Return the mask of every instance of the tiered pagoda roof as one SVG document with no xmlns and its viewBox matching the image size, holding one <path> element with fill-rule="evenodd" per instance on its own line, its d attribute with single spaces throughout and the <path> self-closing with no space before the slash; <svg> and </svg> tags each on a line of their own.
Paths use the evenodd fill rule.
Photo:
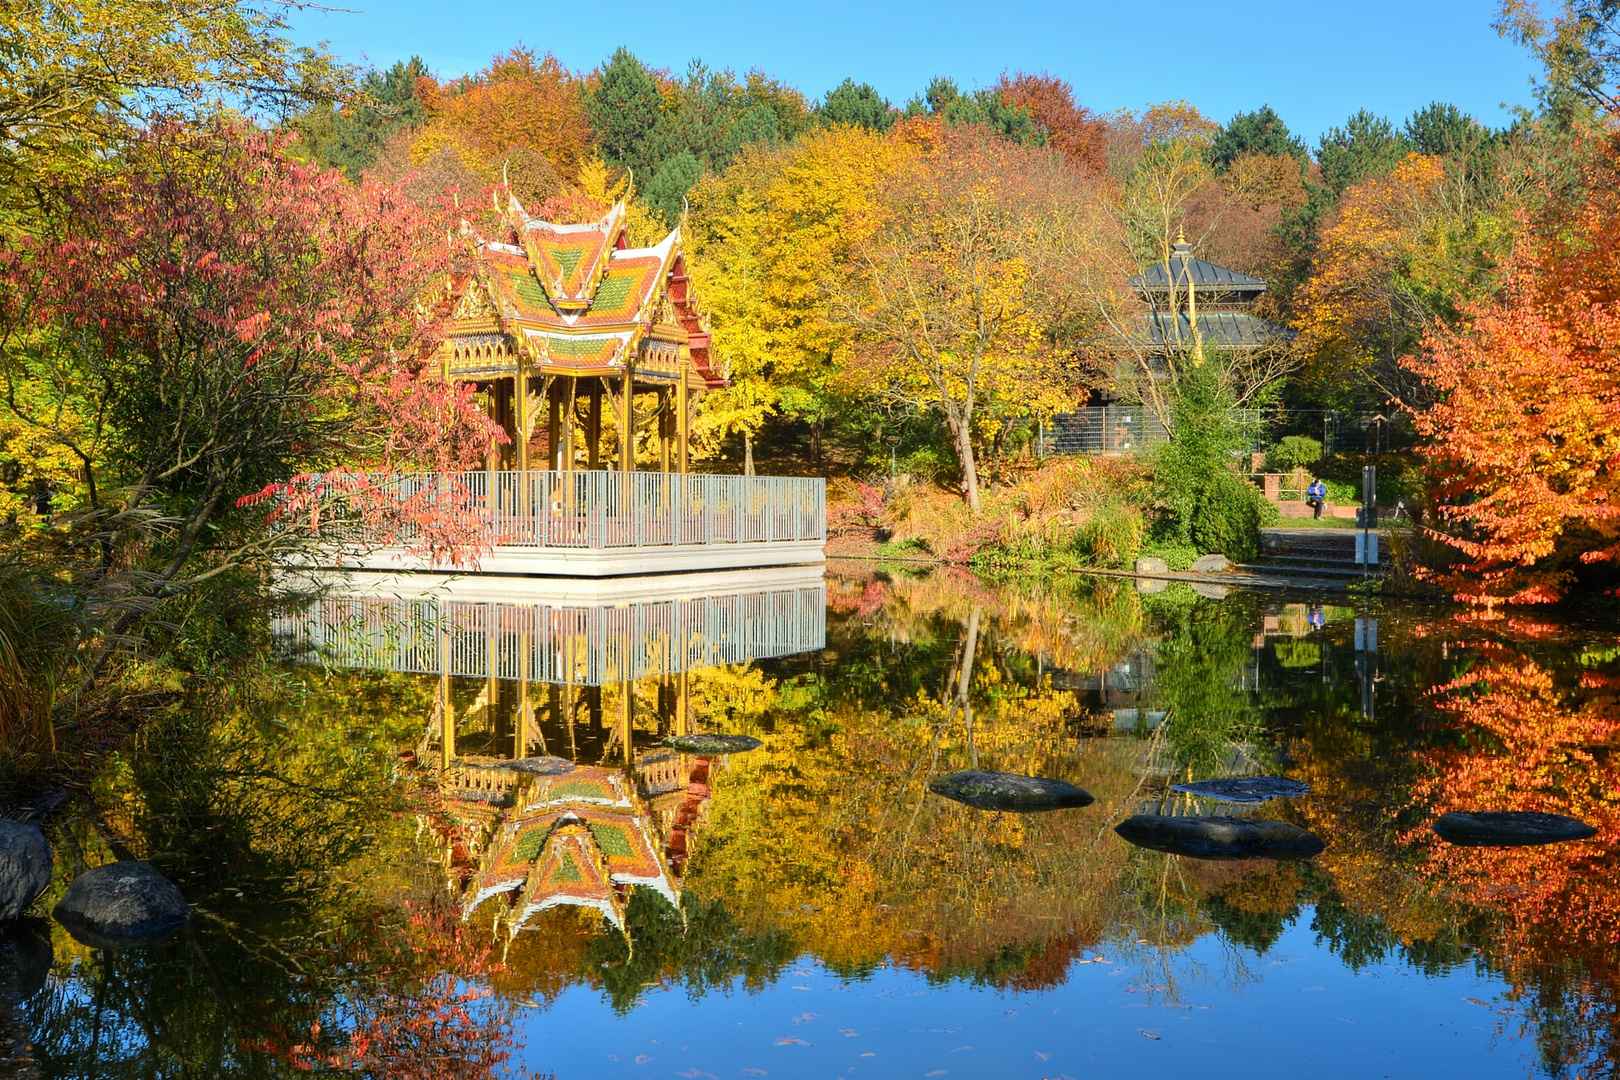
<svg viewBox="0 0 1620 1080">
<path fill-rule="evenodd" d="M 515 374 L 520 354 L 533 375 L 620 376 L 630 362 L 638 379 L 674 381 L 684 365 L 697 387 L 718 388 L 726 385 L 725 375 L 712 366 L 709 335 L 686 270 L 680 229 L 673 230 L 656 247 L 630 248 L 624 203 L 617 203 L 597 222 L 564 226 L 532 217 L 513 196 L 502 214 L 509 231 L 504 240 L 490 240 L 466 229 L 474 244 L 471 266 L 448 280 L 446 298 L 451 307 L 451 327 L 437 357 L 451 377 L 470 379 Z"/>
<path fill-rule="evenodd" d="M 1263 280 L 1193 257 L 1190 244 L 1178 237 L 1167 266 L 1156 262 L 1129 281 L 1132 287 L 1149 306 L 1142 330 L 1143 343 L 1158 351 L 1190 344 L 1194 337 L 1189 301 L 1195 298 L 1198 335 L 1205 344 L 1231 350 L 1250 350 L 1289 342 L 1294 334 L 1247 311 L 1268 289 Z"/>
</svg>

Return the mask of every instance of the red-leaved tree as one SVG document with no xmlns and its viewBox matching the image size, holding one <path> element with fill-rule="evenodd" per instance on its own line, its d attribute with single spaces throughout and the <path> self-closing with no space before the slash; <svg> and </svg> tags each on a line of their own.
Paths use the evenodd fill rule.
<svg viewBox="0 0 1620 1080">
<path fill-rule="evenodd" d="M 22 239 L 0 255 L 0 350 L 10 417 L 67 445 L 83 466 L 77 497 L 92 518 L 126 521 L 133 509 L 163 517 L 166 528 L 144 532 L 136 543 L 103 546 L 107 570 L 126 572 L 122 587 L 159 599 L 302 537 L 290 518 L 266 529 L 262 513 L 232 514 L 233 507 L 255 492 L 341 493 L 384 528 L 401 522 L 401 501 L 380 496 L 373 476 L 405 469 L 453 470 L 477 461 L 500 436 L 463 390 L 439 382 L 425 364 L 437 328 L 424 301 L 450 257 L 442 223 L 395 192 L 290 160 L 278 138 L 216 121 L 209 125 L 157 124 L 135 137 L 105 169 L 67 184 L 57 193 L 63 212 L 50 234 Z M 425 545 L 453 549 L 474 537 L 463 517 L 446 513 L 443 499 L 422 506 L 417 525 Z"/>
<path fill-rule="evenodd" d="M 1561 597 L 1583 566 L 1620 562 L 1620 265 L 1613 256 L 1620 243 L 1620 132 L 1592 136 L 1582 183 L 1548 201 L 1547 208 L 1527 229 L 1508 262 L 1504 287 L 1493 300 L 1468 306 L 1462 324 L 1430 331 L 1419 356 L 1404 362 L 1428 382 L 1437 402 L 1414 416 L 1419 430 L 1431 440 L 1425 450 L 1437 487 L 1438 534 L 1460 553 L 1460 572 L 1446 579 L 1460 598 L 1480 602 L 1538 603 Z"/>
</svg>

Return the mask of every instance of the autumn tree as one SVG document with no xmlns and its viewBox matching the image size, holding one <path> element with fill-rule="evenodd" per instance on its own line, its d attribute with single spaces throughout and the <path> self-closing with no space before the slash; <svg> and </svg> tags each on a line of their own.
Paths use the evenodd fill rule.
<svg viewBox="0 0 1620 1080">
<path fill-rule="evenodd" d="M 455 467 L 481 454 L 493 433 L 466 396 L 425 376 L 421 356 L 432 329 L 417 316 L 424 292 L 444 266 L 445 250 L 438 224 L 388 189 L 348 184 L 340 175 L 287 159 L 278 141 L 219 123 L 203 127 L 157 125 L 123 149 L 116 174 L 65 186 L 59 196 L 68 213 L 57 231 L 5 251 L 0 333 L 5 420 L 60 444 L 75 459 L 70 492 L 102 546 L 90 581 L 153 601 L 180 593 L 256 559 L 297 531 L 268 534 L 231 510 L 242 496 L 294 474 L 344 467 Z M 126 535 L 132 517 L 160 515 L 165 528 Z"/>
<path fill-rule="evenodd" d="M 921 157 L 884 196 L 884 222 L 869 242 L 853 249 L 848 280 L 839 285 L 836 304 L 857 334 L 861 365 L 872 370 L 871 382 L 880 394 L 936 409 L 945 421 L 962 474 L 965 498 L 975 514 L 981 506 L 974 426 L 980 411 L 998 397 L 1031 400 L 1062 381 L 1065 374 L 1050 332 L 1078 309 L 1067 269 L 1046 225 L 1092 193 L 1054 154 L 1010 146 L 982 129 L 948 129 L 939 146 Z"/>
<path fill-rule="evenodd" d="M 519 47 L 495 57 L 484 71 L 473 77 L 441 87 L 431 86 L 424 103 L 434 129 L 459 140 L 484 160 L 498 161 L 515 150 L 526 149 L 539 154 L 561 175 L 573 175 L 588 156 L 591 130 L 582 98 L 583 86 L 554 56 Z"/>
<path fill-rule="evenodd" d="M 1620 146 L 1611 132 L 1589 136 L 1582 182 L 1552 198 L 1513 249 L 1500 292 L 1466 301 L 1457 323 L 1432 325 L 1407 369 L 1424 380 L 1433 402 L 1414 413 L 1419 430 L 1431 440 L 1424 451 L 1436 480 L 1438 534 L 1455 548 L 1463 565 L 1450 582 L 1458 594 L 1482 602 L 1546 602 L 1558 599 L 1580 575 L 1620 562 L 1620 348 L 1620 281 L 1611 254 L 1620 237 Z"/>
<path fill-rule="evenodd" d="M 127 124 L 154 115 L 206 111 L 225 98 L 252 107 L 282 109 L 344 92 L 346 76 L 326 55 L 295 47 L 284 35 L 286 5 L 245 0 L 160 0 L 132 5 L 79 0 L 34 0 L 0 9 L 0 177 L 13 197 L 32 191 L 32 176 L 53 172 L 71 158 L 85 161 L 118 143 Z"/>
<path fill-rule="evenodd" d="M 1107 165 L 1107 123 L 1091 110 L 1075 101 L 1072 87 L 1068 82 L 1044 73 L 1038 75 L 1021 72 L 999 79 L 996 88 L 1003 100 L 1026 111 L 1045 132 L 1047 145 L 1063 154 L 1073 165 L 1085 170 L 1102 171 Z"/>
</svg>

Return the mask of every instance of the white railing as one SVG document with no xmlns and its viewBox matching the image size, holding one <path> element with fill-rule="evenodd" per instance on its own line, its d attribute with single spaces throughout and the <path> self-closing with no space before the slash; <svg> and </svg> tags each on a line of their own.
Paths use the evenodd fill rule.
<svg viewBox="0 0 1620 1080">
<path fill-rule="evenodd" d="M 663 473 L 473 471 L 449 474 L 425 473 L 373 478 L 377 488 L 397 494 L 402 505 L 410 502 L 418 511 L 383 531 L 341 514 L 328 518 L 321 531 L 347 542 L 412 546 L 422 540 L 422 529 L 410 519 L 439 510 L 472 515 L 481 523 L 489 547 L 518 547 L 592 549 L 826 540 L 826 485 L 822 478 L 724 476 Z"/>
<path fill-rule="evenodd" d="M 273 629 L 297 655 L 340 667 L 593 686 L 819 650 L 825 646 L 826 586 L 819 584 L 676 600 L 636 602 L 617 606 L 540 603 L 459 602 L 438 598 L 329 597 L 273 620 Z"/>
</svg>

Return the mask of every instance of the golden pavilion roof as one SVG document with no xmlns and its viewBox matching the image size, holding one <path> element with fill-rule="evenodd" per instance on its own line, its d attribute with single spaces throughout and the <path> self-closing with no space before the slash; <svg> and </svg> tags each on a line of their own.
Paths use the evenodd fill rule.
<svg viewBox="0 0 1620 1080">
<path fill-rule="evenodd" d="M 564 226 L 531 217 L 514 196 L 502 212 L 509 230 L 506 240 L 489 240 L 464 227 L 472 243 L 472 263 L 446 283 L 451 326 L 438 354 L 451 378 L 493 378 L 516 372 L 520 354 L 535 374 L 620 375 L 629 363 L 640 379 L 674 381 L 684 370 L 697 389 L 726 386 L 726 376 L 710 364 L 710 337 L 686 271 L 682 233 L 677 227 L 654 247 L 630 248 L 624 203 L 616 203 L 599 221 Z"/>
</svg>

